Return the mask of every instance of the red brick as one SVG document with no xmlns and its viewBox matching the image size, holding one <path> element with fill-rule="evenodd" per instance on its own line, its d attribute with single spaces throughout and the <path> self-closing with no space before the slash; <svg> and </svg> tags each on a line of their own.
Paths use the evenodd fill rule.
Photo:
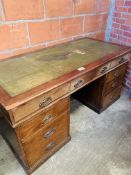
<svg viewBox="0 0 131 175">
<path fill-rule="evenodd" d="M 54 0 L 47 0 L 45 1 L 46 11 L 46 16 L 48 17 L 63 16 L 68 16 L 73 14 L 73 4 L 72 0 L 55 0 L 55 3 Z"/>
<path fill-rule="evenodd" d="M 114 33 L 110 33 L 112 34 L 110 36 L 114 38 L 118 38 L 118 35 Z"/>
<path fill-rule="evenodd" d="M 43 13 L 43 11 L 42 0 L 18 0 L 20 1 L 16 0 L 3 0 L 4 9 L 5 13 L 6 20 L 16 20 L 29 19 L 33 19 L 42 18 L 43 16 L 44 11 Z"/>
<path fill-rule="evenodd" d="M 117 29 L 117 32 L 116 33 L 120 35 L 123 35 L 124 34 L 123 30 Z"/>
<path fill-rule="evenodd" d="M 131 31 L 130 30 L 130 26 L 124 25 L 122 24 L 120 28 L 123 30 Z"/>
<path fill-rule="evenodd" d="M 125 6 L 131 6 L 131 1 L 130 0 L 126 0 L 128 1 L 125 1 Z"/>
<path fill-rule="evenodd" d="M 131 39 L 128 39 L 127 43 L 128 42 L 131 46 Z"/>
<path fill-rule="evenodd" d="M 32 44 L 41 43 L 52 40 L 58 39 L 59 37 L 59 21 L 57 20 L 50 20 L 52 21 L 40 22 L 36 22 L 30 23 L 28 24 L 29 30 L 30 40 Z"/>
<path fill-rule="evenodd" d="M 2 21 L 2 15 L 0 11 L 0 21 Z"/>
<path fill-rule="evenodd" d="M 61 37 L 68 37 L 82 34 L 83 32 L 83 17 L 78 17 L 74 18 L 70 18 L 61 20 Z"/>
<path fill-rule="evenodd" d="M 117 28 L 121 27 L 120 26 L 120 24 L 118 23 L 114 23 L 113 22 L 112 27 Z"/>
<path fill-rule="evenodd" d="M 88 13 L 93 13 L 95 9 L 95 0 L 74 0 L 75 9 L 75 13 L 77 14 Z"/>
<path fill-rule="evenodd" d="M 4 25 L 0 25 L 0 50 L 5 50 L 9 49 L 18 48 L 24 47 L 27 43 L 27 37 L 26 28 L 26 24 L 22 23 L 20 24 L 16 24 Z"/>
<path fill-rule="evenodd" d="M 119 12 L 114 12 L 113 16 L 116 17 L 121 17 L 123 15 Z"/>
<path fill-rule="evenodd" d="M 96 8 L 96 12 L 109 12 L 110 6 L 110 0 L 97 0 L 96 3 L 97 1 Z"/>
<path fill-rule="evenodd" d="M 124 31 L 123 34 L 125 36 L 131 38 L 131 32 Z"/>
<path fill-rule="evenodd" d="M 110 38 L 110 42 L 118 44 L 123 45 L 123 41 L 118 40 L 118 36 L 117 38 Z"/>
<path fill-rule="evenodd" d="M 116 11 L 121 12 L 128 12 L 128 9 L 124 7 L 116 7 Z"/>
<path fill-rule="evenodd" d="M 103 14 L 102 17 L 102 29 L 106 29 L 108 17 L 108 14 Z"/>
<path fill-rule="evenodd" d="M 127 38 L 126 38 L 122 36 L 118 35 L 118 39 L 121 40 L 121 41 L 126 43 L 127 42 Z"/>
<path fill-rule="evenodd" d="M 117 34 L 118 29 L 116 28 L 112 28 L 111 31 L 111 33 L 113 33 Z"/>
<path fill-rule="evenodd" d="M 105 31 L 99 31 L 101 32 L 96 32 L 92 34 L 87 35 L 91 38 L 100 40 L 105 41 Z"/>
<path fill-rule="evenodd" d="M 85 19 L 85 32 L 92 32 L 99 31 L 101 28 L 102 23 L 101 19 L 101 15 L 96 15 L 92 16 L 87 16 Z"/>
<path fill-rule="evenodd" d="M 117 0 L 116 3 L 116 7 L 119 7 L 124 5 L 124 0 Z"/>
<path fill-rule="evenodd" d="M 105 40 L 105 31 L 101 31 L 97 33 L 95 38 L 101 40 Z"/>
<path fill-rule="evenodd" d="M 119 18 L 114 18 L 114 21 L 118 23 L 123 24 L 125 23 L 125 19 Z"/>
<path fill-rule="evenodd" d="M 131 13 L 131 8 L 129 8 L 127 9 L 128 13 Z"/>
<path fill-rule="evenodd" d="M 126 20 L 125 21 L 125 25 L 131 26 L 131 19 L 129 20 L 130 19 Z"/>
<path fill-rule="evenodd" d="M 131 14 L 128 14 L 124 13 L 126 14 L 122 14 L 123 19 L 124 18 L 131 19 Z"/>
</svg>

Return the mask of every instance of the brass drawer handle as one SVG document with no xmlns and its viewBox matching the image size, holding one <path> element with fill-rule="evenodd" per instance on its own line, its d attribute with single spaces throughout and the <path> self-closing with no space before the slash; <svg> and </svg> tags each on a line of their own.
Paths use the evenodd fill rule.
<svg viewBox="0 0 131 175">
<path fill-rule="evenodd" d="M 41 108 L 48 106 L 52 101 L 52 98 L 50 97 L 46 97 L 48 98 L 44 98 L 44 99 L 39 105 L 40 109 Z"/>
<path fill-rule="evenodd" d="M 42 123 L 45 124 L 54 119 L 56 117 L 52 115 L 49 115 L 47 116 L 43 119 Z"/>
<path fill-rule="evenodd" d="M 74 86 L 75 88 L 79 88 L 80 87 L 84 84 L 84 80 L 80 79 L 82 80 L 78 80 L 77 82 Z"/>
<path fill-rule="evenodd" d="M 53 135 L 56 131 L 56 129 L 54 128 L 48 131 L 48 132 L 44 134 L 44 138 L 46 139 Z"/>
<path fill-rule="evenodd" d="M 123 58 L 124 57 L 120 58 L 119 63 L 120 64 L 121 64 L 126 60 Z"/>
<path fill-rule="evenodd" d="M 104 67 L 103 67 L 100 73 L 103 74 L 108 70 L 108 67 L 106 66 Z"/>
<path fill-rule="evenodd" d="M 51 141 L 53 142 L 49 143 L 45 149 L 47 151 L 51 150 L 52 149 L 53 149 L 56 144 L 56 142 L 55 141 Z"/>
</svg>

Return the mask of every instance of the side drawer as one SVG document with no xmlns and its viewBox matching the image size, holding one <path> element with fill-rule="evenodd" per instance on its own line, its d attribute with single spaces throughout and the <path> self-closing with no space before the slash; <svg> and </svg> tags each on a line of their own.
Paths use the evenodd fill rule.
<svg viewBox="0 0 131 175">
<path fill-rule="evenodd" d="M 53 150 L 57 147 L 65 140 L 69 137 L 69 112 L 64 114 L 60 121 L 55 122 L 50 128 L 46 128 L 45 130 L 42 130 L 38 133 L 35 136 L 24 143 L 23 142 L 23 147 L 29 166 L 31 166 L 41 159 L 42 158 L 46 157 L 47 154 L 49 154 L 49 152 Z M 52 132 L 53 133 L 49 136 L 47 136 L 49 131 L 51 131 L 51 129 L 53 130 L 54 128 L 54 133 Z"/>
<path fill-rule="evenodd" d="M 15 122 L 17 122 L 27 116 L 31 114 L 36 111 L 40 110 L 47 106 L 57 99 L 68 93 L 70 89 L 70 84 L 68 83 L 66 84 L 61 86 L 57 88 L 53 89 L 50 91 L 42 95 L 31 100 L 26 103 L 23 104 L 18 107 L 14 108 L 12 111 L 14 118 Z"/>
<path fill-rule="evenodd" d="M 119 77 L 120 79 L 124 76 L 126 69 L 127 65 L 126 67 L 126 64 L 124 64 L 122 65 L 110 72 L 106 75 L 106 82 L 112 81 L 113 80 Z"/>
<path fill-rule="evenodd" d="M 118 87 L 122 85 L 123 80 L 123 76 L 121 76 L 116 79 L 108 83 L 105 83 L 103 93 L 104 97 L 106 95 Z"/>
<path fill-rule="evenodd" d="M 131 53 L 129 53 L 123 56 L 118 57 L 118 58 L 113 61 L 112 60 L 111 67 L 112 68 L 113 68 L 126 62 L 130 59 L 131 55 Z"/>
<path fill-rule="evenodd" d="M 107 95 L 108 96 L 103 97 L 102 108 L 105 109 L 106 108 L 120 97 L 121 90 L 121 86 L 119 87 Z"/>
<path fill-rule="evenodd" d="M 25 121 L 21 126 L 19 126 L 17 130 L 18 130 L 20 138 L 23 140 L 24 140 L 32 136 L 42 128 L 52 124 L 52 123 L 60 117 L 61 119 L 60 115 L 61 115 L 66 111 L 68 110 L 69 112 L 70 106 L 70 98 L 68 97 L 64 99 L 63 99 L 56 103 L 48 109 L 47 109 L 35 116 L 29 120 Z"/>
</svg>

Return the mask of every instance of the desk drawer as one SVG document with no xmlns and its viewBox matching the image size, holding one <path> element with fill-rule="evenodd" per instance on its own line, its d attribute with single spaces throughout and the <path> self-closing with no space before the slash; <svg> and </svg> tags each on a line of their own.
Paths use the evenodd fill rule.
<svg viewBox="0 0 131 175">
<path fill-rule="evenodd" d="M 52 124 L 54 121 L 60 117 L 61 119 L 60 115 L 61 115 L 66 111 L 68 110 L 69 112 L 70 106 L 70 98 L 68 97 L 64 99 L 63 99 L 56 103 L 48 109 L 45 110 L 31 119 L 26 121 L 27 122 L 22 123 L 22 125 L 18 128 L 19 132 L 19 135 L 22 140 L 25 140 L 31 136 L 32 136 L 42 128 Z"/>
<path fill-rule="evenodd" d="M 106 64 L 98 69 L 97 74 L 97 76 L 99 76 L 104 74 L 110 70 L 110 65 L 111 63 L 110 62 Z"/>
<path fill-rule="evenodd" d="M 130 59 L 131 55 L 130 53 L 128 54 L 127 54 L 118 58 L 111 62 L 111 68 L 115 67 L 122 64 L 126 62 Z"/>
<path fill-rule="evenodd" d="M 86 74 L 81 76 L 77 78 L 71 82 L 70 90 L 73 91 L 77 90 L 84 86 L 89 82 L 94 79 L 96 75 L 96 71 L 92 71 L 88 73 L 86 73 Z"/>
<path fill-rule="evenodd" d="M 70 88 L 70 84 L 66 84 L 57 88 L 53 89 L 50 91 L 40 96 L 33 99 L 22 105 L 18 107 L 13 109 L 12 111 L 14 118 L 15 122 L 17 122 L 27 116 L 31 114 L 36 111 L 43 109 L 54 101 L 59 98 L 68 93 Z"/>
<path fill-rule="evenodd" d="M 119 67 L 110 72 L 106 75 L 106 82 L 112 81 L 113 80 L 119 77 L 121 79 L 122 79 L 125 73 L 126 69 L 126 64 L 124 64 Z"/>
<path fill-rule="evenodd" d="M 26 158 L 28 162 L 28 165 L 31 166 L 35 165 L 38 162 L 42 159 L 46 159 L 50 157 L 54 152 L 55 154 L 55 151 L 59 149 L 68 138 L 69 137 L 67 133 L 68 132 L 65 132 L 61 133 L 51 141 L 46 143 L 47 144 L 42 144 L 40 145 L 39 141 L 36 147 L 36 144 L 35 146 L 31 146 L 31 145 L 26 147 L 25 145 L 25 148 Z"/>
<path fill-rule="evenodd" d="M 69 113 L 70 112 L 66 113 L 62 116 L 60 121 L 58 120 L 52 125 L 49 127 L 45 129 L 43 129 L 32 138 L 27 141 L 28 142 L 23 143 L 23 148 L 26 154 L 26 157 L 30 166 L 37 162 L 40 159 L 44 157 L 51 151 L 57 147 L 58 147 L 60 143 L 64 141 L 69 135 Z"/>
<path fill-rule="evenodd" d="M 105 83 L 103 91 L 104 97 L 106 95 L 118 87 L 122 85 L 123 80 L 123 76 L 121 76 L 116 79 L 108 83 Z"/>
<path fill-rule="evenodd" d="M 120 97 L 121 90 L 121 86 L 119 87 L 118 88 L 114 90 L 106 96 L 104 98 L 103 96 L 102 108 L 105 109 L 106 108 Z"/>
</svg>

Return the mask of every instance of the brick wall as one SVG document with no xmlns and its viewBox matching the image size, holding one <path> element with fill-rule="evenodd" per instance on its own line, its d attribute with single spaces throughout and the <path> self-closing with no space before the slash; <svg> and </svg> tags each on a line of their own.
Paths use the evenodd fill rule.
<svg viewBox="0 0 131 175">
<path fill-rule="evenodd" d="M 110 36 L 110 41 L 116 43 L 118 43 L 124 45 L 131 46 L 131 0 L 116 0 L 115 3 L 115 7 L 112 18 L 112 26 Z M 131 90 L 131 59 L 130 59 L 126 76 L 126 79 L 125 84 L 127 88 Z"/>
<path fill-rule="evenodd" d="M 110 0 L 18 0 L 0 0 L 0 59 L 2 59 L 14 55 L 27 52 L 38 49 L 46 47 L 67 41 L 72 40 L 78 37 L 86 36 L 90 36 L 94 38 L 103 39 L 105 38 L 105 32 L 107 20 L 110 4 Z"/>
</svg>

